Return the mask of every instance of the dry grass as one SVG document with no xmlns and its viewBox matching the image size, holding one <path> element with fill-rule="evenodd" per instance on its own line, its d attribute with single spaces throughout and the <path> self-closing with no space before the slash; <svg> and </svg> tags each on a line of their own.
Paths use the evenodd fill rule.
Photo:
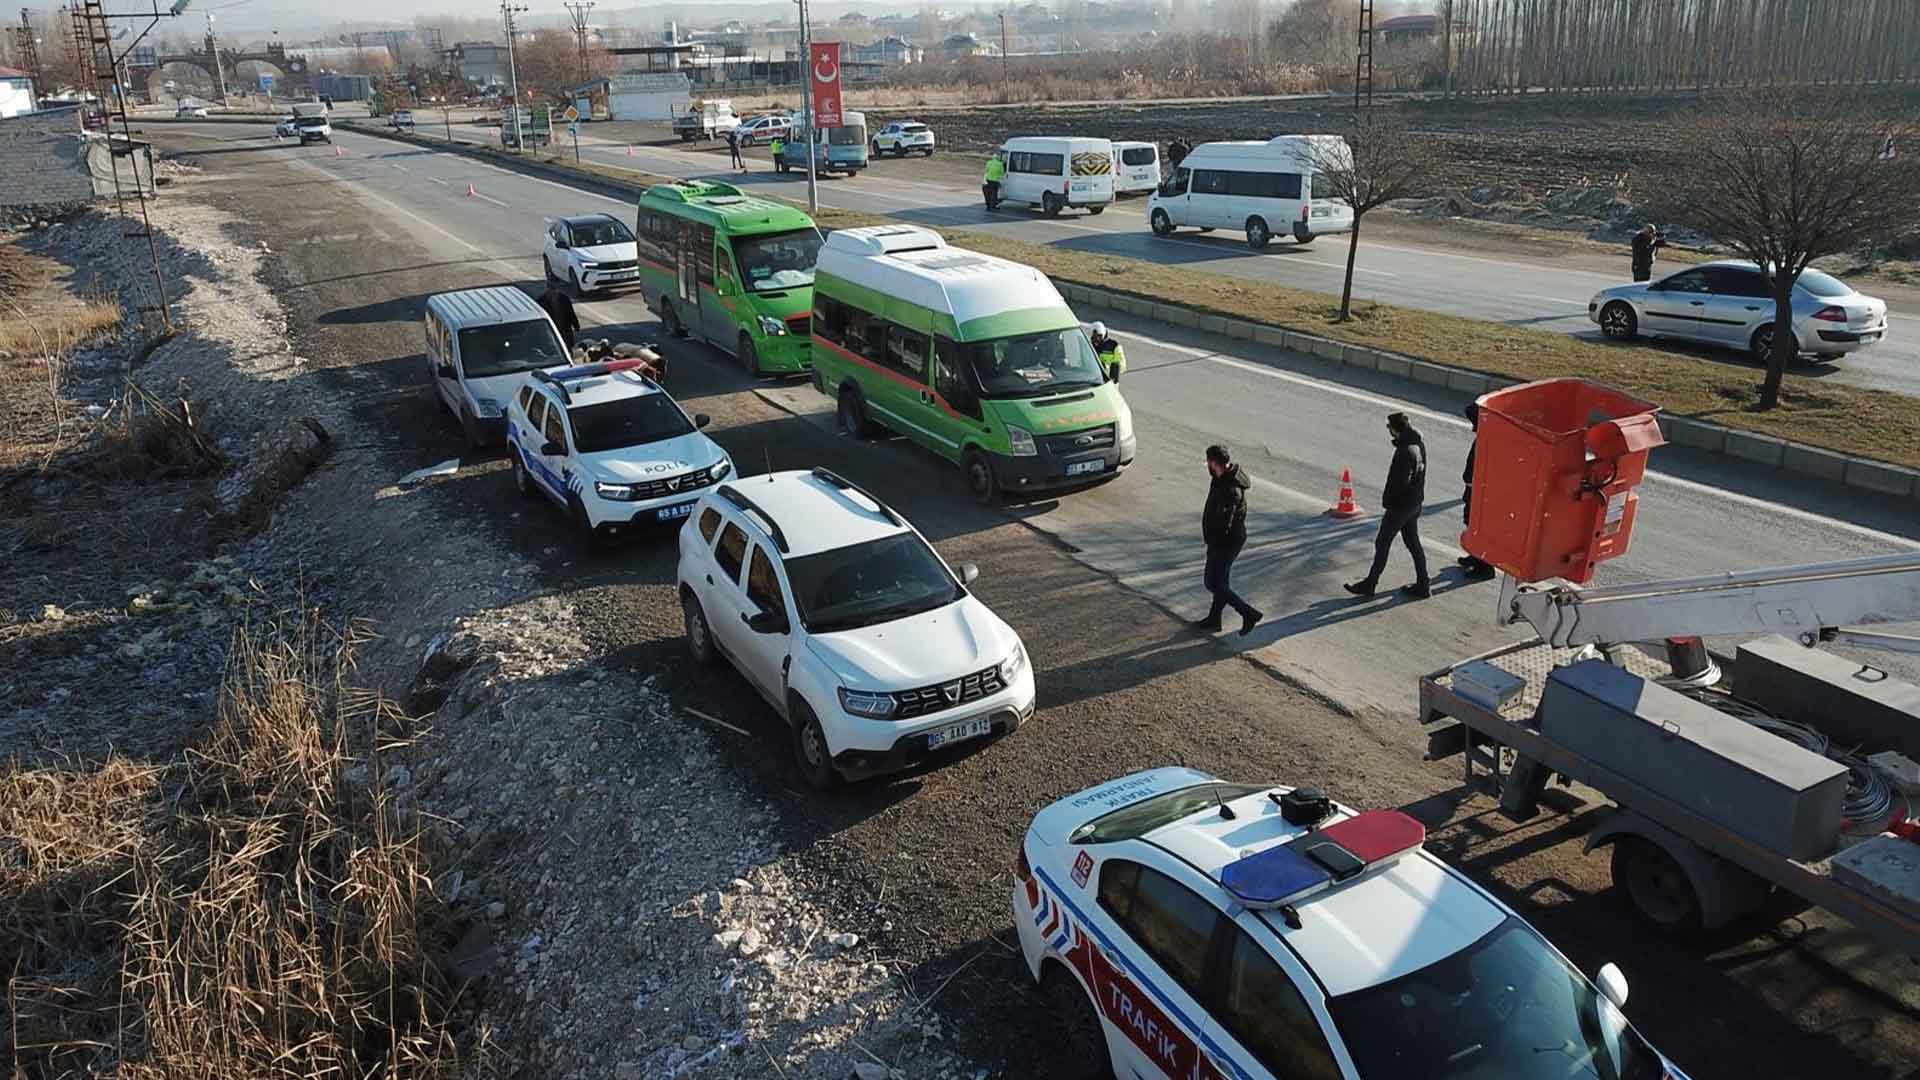
<svg viewBox="0 0 1920 1080">
<path fill-rule="evenodd" d="M 350 685 L 352 643 L 304 622 L 237 636 L 211 735 L 172 762 L 147 765 L 116 759 L 91 765 L 32 766 L 16 761 L 0 770 L 0 966 L 6 970 L 9 1023 L 0 1036 L 17 1078 L 115 1073 L 128 1078 L 455 1077 L 463 1066 L 447 1021 L 457 994 L 441 964 L 455 928 L 429 877 L 437 856 L 416 815 L 400 809 L 379 780 L 384 758 L 400 747 L 404 720 L 384 700 Z M 372 783 L 351 779 L 356 758 Z"/>
</svg>

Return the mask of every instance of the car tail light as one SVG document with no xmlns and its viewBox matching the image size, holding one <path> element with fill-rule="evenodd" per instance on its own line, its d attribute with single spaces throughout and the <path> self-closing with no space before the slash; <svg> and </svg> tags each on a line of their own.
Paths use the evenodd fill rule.
<svg viewBox="0 0 1920 1080">
<path fill-rule="evenodd" d="M 1024 840 L 1022 840 L 1018 848 L 1015 868 L 1018 879 L 1023 882 L 1030 880 L 1032 876 L 1032 870 L 1024 846 Z"/>
<path fill-rule="evenodd" d="M 1845 323 L 1849 321 L 1849 315 L 1843 307 L 1829 305 L 1812 314 L 1813 319 L 1830 322 Z"/>
<path fill-rule="evenodd" d="M 1309 221 L 1309 215 L 1310 203 L 1303 201 L 1301 205 L 1299 221 L 1303 223 Z"/>
</svg>

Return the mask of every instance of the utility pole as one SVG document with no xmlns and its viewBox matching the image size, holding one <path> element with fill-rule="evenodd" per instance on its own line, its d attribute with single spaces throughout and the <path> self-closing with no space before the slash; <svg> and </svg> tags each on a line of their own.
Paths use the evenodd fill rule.
<svg viewBox="0 0 1920 1080">
<path fill-rule="evenodd" d="M 519 97 L 517 79 L 517 66 L 515 58 L 515 14 L 528 12 L 528 7 L 512 5 L 511 0 L 503 0 L 500 8 L 505 24 L 509 56 L 510 92 L 512 99 L 513 136 L 512 143 L 516 152 L 523 152 L 523 134 L 526 126 L 523 120 Z"/>
<path fill-rule="evenodd" d="M 1369 107 L 1372 103 L 1374 24 L 1374 0 L 1359 0 L 1359 23 L 1354 86 L 1354 106 L 1357 114 L 1364 102 Z"/>
<path fill-rule="evenodd" d="M 595 6 L 594 0 L 565 0 L 563 6 L 569 11 L 576 36 L 579 61 L 579 80 L 582 85 L 587 82 L 586 47 L 589 14 Z"/>
<path fill-rule="evenodd" d="M 1000 25 L 1002 42 L 1002 68 L 1003 90 L 1004 92 L 1010 83 L 1008 68 L 1009 39 L 1008 34 L 1007 13 L 1003 10 L 998 13 Z M 936 44 L 930 42 L 928 47 L 932 47 Z"/>
<path fill-rule="evenodd" d="M 207 28 L 206 35 L 206 43 L 216 80 L 218 98 L 222 105 L 228 104 L 228 99 L 223 66 L 221 62 L 214 30 L 214 15 L 209 11 L 206 15 Z"/>
<path fill-rule="evenodd" d="M 799 6 L 801 23 L 803 111 L 807 127 L 807 164 L 808 206 L 810 214 L 818 214 L 816 149 L 819 133 L 812 92 L 812 64 L 810 23 L 807 0 L 794 0 Z"/>
</svg>

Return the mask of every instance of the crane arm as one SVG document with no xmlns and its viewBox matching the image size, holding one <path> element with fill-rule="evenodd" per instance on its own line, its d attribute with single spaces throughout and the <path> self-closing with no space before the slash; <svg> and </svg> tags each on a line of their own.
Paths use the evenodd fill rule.
<svg viewBox="0 0 1920 1080">
<path fill-rule="evenodd" d="M 1920 551 L 1893 555 L 1645 583 L 1583 588 L 1563 583 L 1540 588 L 1504 578 L 1498 620 L 1502 626 L 1529 623 L 1543 640 L 1560 647 L 1655 642 L 1671 636 L 1761 633 L 1777 633 L 1811 645 L 1836 639 L 1901 651 L 1920 652 L 1920 639 L 1847 630 L 1851 626 L 1920 620 Z"/>
</svg>

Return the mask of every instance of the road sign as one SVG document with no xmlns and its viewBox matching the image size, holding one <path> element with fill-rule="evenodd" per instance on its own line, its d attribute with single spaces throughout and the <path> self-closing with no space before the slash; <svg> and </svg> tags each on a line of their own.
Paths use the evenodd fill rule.
<svg viewBox="0 0 1920 1080">
<path fill-rule="evenodd" d="M 576 106 L 568 105 L 562 112 L 562 118 L 571 123 L 578 121 L 580 115 Z"/>
<path fill-rule="evenodd" d="M 262 73 L 258 75 L 259 86 L 262 93 L 270 96 L 273 92 L 275 85 L 275 76 L 267 73 Z"/>
</svg>

